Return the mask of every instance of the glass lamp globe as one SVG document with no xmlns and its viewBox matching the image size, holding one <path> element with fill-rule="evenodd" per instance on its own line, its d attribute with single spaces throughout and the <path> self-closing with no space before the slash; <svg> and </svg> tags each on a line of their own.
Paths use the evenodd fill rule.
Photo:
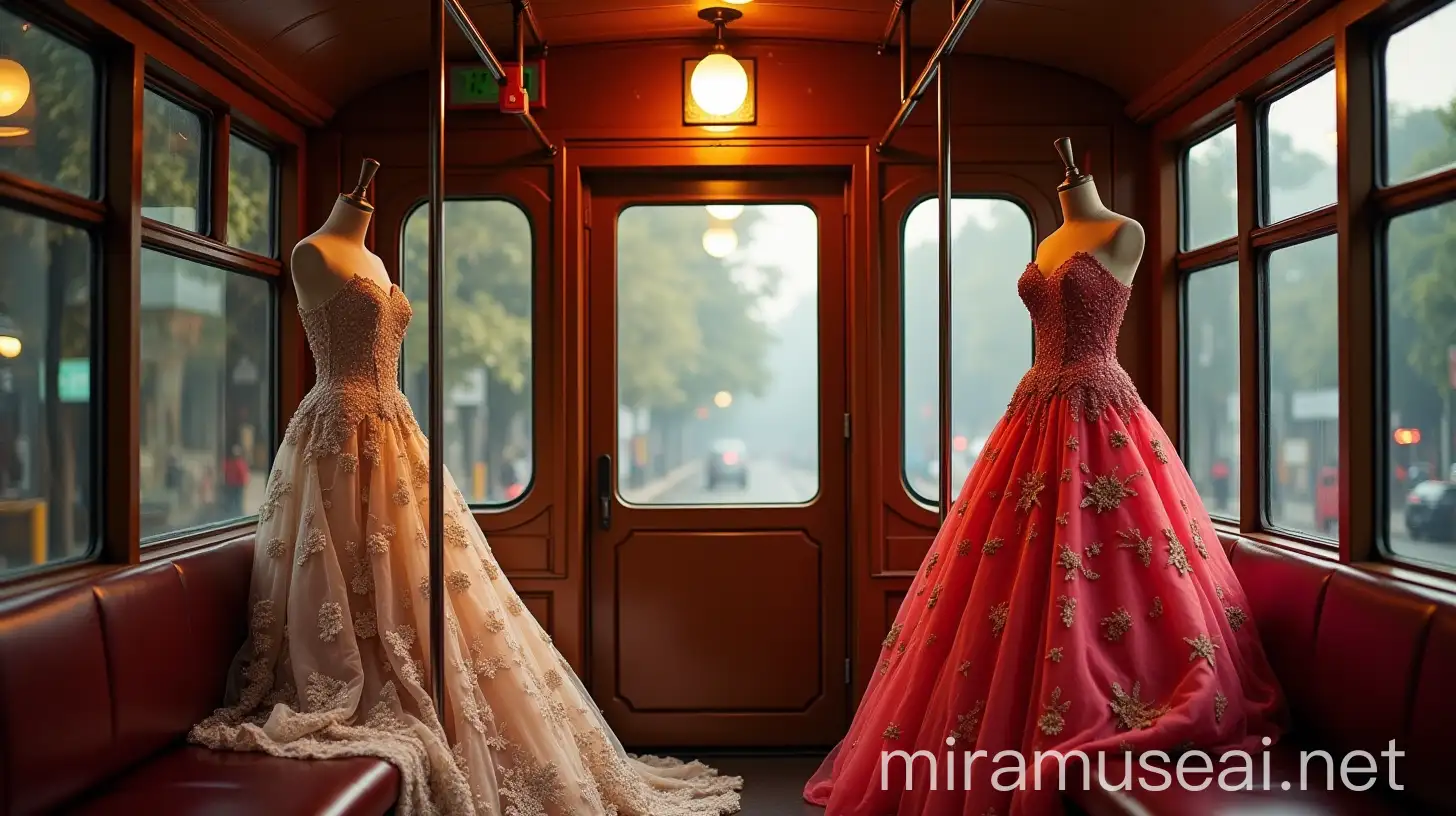
<svg viewBox="0 0 1456 816">
<path fill-rule="evenodd" d="M 712 257 L 722 259 L 730 255 L 737 249 L 738 241 L 736 233 L 733 229 L 724 227 L 713 227 L 704 232 L 702 242 L 704 250 Z"/>
<path fill-rule="evenodd" d="M 694 100 L 706 113 L 716 116 L 724 116 L 734 113 L 744 104 L 748 90 L 748 80 L 745 68 L 735 59 L 724 51 L 715 51 L 700 61 L 694 69 L 690 82 L 690 90 Z"/>
<path fill-rule="evenodd" d="M 31 91 L 31 82 L 27 70 L 18 62 L 9 58 L 0 60 L 0 117 L 10 116 L 20 111 L 28 99 Z"/>
</svg>

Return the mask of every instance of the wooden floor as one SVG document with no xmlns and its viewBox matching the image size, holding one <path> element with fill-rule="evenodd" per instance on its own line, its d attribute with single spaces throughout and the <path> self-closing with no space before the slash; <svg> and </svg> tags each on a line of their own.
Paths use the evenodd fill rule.
<svg viewBox="0 0 1456 816">
<path fill-rule="evenodd" d="M 705 762 L 717 768 L 724 774 L 743 776 L 745 780 L 741 814 L 745 816 L 822 816 L 824 809 L 806 804 L 802 798 L 804 784 L 818 767 L 822 760 L 817 757 L 746 756 L 703 757 Z"/>
</svg>

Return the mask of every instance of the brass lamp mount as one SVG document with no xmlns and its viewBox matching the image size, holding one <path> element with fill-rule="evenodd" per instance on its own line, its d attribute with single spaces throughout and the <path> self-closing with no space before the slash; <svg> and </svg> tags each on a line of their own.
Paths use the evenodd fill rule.
<svg viewBox="0 0 1456 816">
<path fill-rule="evenodd" d="M 711 7 L 700 10 L 697 16 L 701 19 L 712 24 L 715 30 L 716 38 L 715 51 L 723 51 L 725 29 L 727 24 L 741 19 L 743 15 L 741 10 L 723 7 Z"/>
</svg>

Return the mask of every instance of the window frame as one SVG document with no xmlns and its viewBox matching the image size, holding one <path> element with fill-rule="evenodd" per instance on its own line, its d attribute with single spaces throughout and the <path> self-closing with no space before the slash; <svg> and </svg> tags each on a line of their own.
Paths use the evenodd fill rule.
<svg viewBox="0 0 1456 816">
<path fill-rule="evenodd" d="M 543 468 L 536 416 L 542 405 L 539 352 L 542 327 L 538 319 L 543 296 L 540 275 L 540 262 L 538 225 L 529 206 L 517 196 L 502 192 L 451 194 L 442 199 L 442 216 L 445 205 L 454 202 L 501 202 L 511 204 L 525 218 L 529 233 L 529 277 L 531 288 L 530 312 L 532 357 L 530 367 L 530 400 L 527 413 L 533 418 L 530 445 L 532 461 L 531 476 L 519 495 L 504 502 L 479 504 L 466 501 L 472 515 L 499 515 L 515 510 L 531 499 L 541 479 Z M 405 276 L 405 234 L 411 218 L 423 209 L 427 210 L 430 200 L 427 195 L 405 202 L 394 235 L 400 290 L 409 296 L 408 283 Z M 401 391 L 406 389 L 404 356 L 402 352 L 398 374 Z M 549 299 L 550 293 L 545 291 L 544 296 Z"/>
<path fill-rule="evenodd" d="M 187 112 L 197 116 L 200 128 L 201 147 L 199 165 L 197 212 L 197 229 L 189 230 L 142 215 L 143 223 L 156 228 L 165 228 L 205 236 L 217 236 L 216 201 L 215 191 L 221 186 L 226 189 L 226 164 L 222 176 L 223 185 L 218 184 L 216 160 L 219 149 L 219 136 L 225 143 L 227 136 L 225 129 L 219 127 L 214 110 L 179 90 L 163 76 L 148 70 L 145 83 L 145 92 L 153 94 Z"/>
<path fill-rule="evenodd" d="M 79 2 L 62 8 L 34 0 L 3 0 L 6 10 L 86 52 L 92 61 L 95 83 L 91 196 L 78 195 L 0 170 L 0 206 L 85 230 L 90 240 L 93 320 L 92 383 L 94 457 L 90 474 L 92 539 L 87 558 L 58 560 L 0 572 L 0 594 L 6 595 L 146 561 L 161 560 L 243 534 L 255 522 L 252 517 L 148 539 L 146 552 L 141 549 L 138 469 L 140 393 L 139 321 L 134 307 L 140 286 L 140 251 L 143 246 L 210 266 L 270 281 L 269 315 L 276 332 L 269 362 L 272 439 L 258 439 L 260 445 L 275 445 L 283 431 L 282 421 L 303 396 L 308 371 L 306 355 L 283 352 L 303 339 L 300 321 L 287 319 L 282 304 L 294 302 L 290 288 L 282 285 L 286 265 L 277 255 L 300 237 L 302 198 L 301 168 L 309 110 L 297 109 L 293 117 L 279 112 L 277 96 L 266 98 L 239 85 L 208 59 L 201 59 L 128 12 L 103 3 Z M 205 147 L 199 207 L 199 232 L 190 232 L 140 216 L 144 90 L 150 90 L 203 116 Z M 240 136 L 269 153 L 272 166 L 270 211 L 274 257 L 264 257 L 227 245 L 228 139 L 236 119 Z"/>
<path fill-rule="evenodd" d="M 1161 351 L 1159 408 L 1174 415 L 1182 437 L 1186 439 L 1186 309 L 1184 289 L 1188 275 L 1225 261 L 1237 261 L 1240 283 L 1241 502 L 1238 522 L 1215 521 L 1220 530 L 1322 558 L 1398 574 L 1421 583 L 1451 587 L 1456 567 L 1403 558 L 1390 552 L 1388 487 L 1384 475 L 1390 466 L 1385 291 L 1387 284 L 1385 245 L 1392 218 L 1456 200 L 1456 167 L 1386 186 L 1383 54 L 1390 36 L 1446 6 L 1451 0 L 1408 0 L 1401 2 L 1344 5 L 1285 34 L 1265 52 L 1252 57 L 1164 115 L 1154 126 L 1156 182 L 1161 200 L 1155 262 L 1163 266 L 1160 314 L 1181 347 L 1174 355 Z M 1267 472 L 1267 261 L 1272 251 L 1328 235 L 1337 236 L 1338 257 L 1340 523 L 1337 543 L 1270 525 L 1265 506 Z M 1334 70 L 1336 87 L 1336 201 L 1332 205 L 1267 225 L 1267 106 L 1327 71 Z M 1238 129 L 1239 232 L 1233 240 L 1191 251 L 1183 250 L 1186 148 L 1225 126 L 1231 113 Z"/>
<path fill-rule="evenodd" d="M 88 474 L 78 474 L 77 488 L 85 488 L 91 499 L 87 512 L 89 539 L 82 555 L 0 570 L 0 585 L 30 580 L 59 571 L 85 568 L 104 553 L 103 505 L 105 455 L 101 443 L 108 406 L 103 386 L 105 364 L 108 357 L 102 325 L 104 280 L 102 234 L 107 218 L 103 180 L 105 154 L 105 89 L 108 75 L 104 56 L 96 45 L 82 36 L 66 20 L 24 4 L 6 4 L 6 12 L 25 18 L 48 35 L 79 49 L 90 58 L 93 74 L 93 129 L 91 133 L 91 194 L 84 196 L 42 182 L 0 170 L 0 207 L 25 217 L 80 230 L 88 244 L 90 301 L 88 307 L 92 327 L 89 350 L 91 399 L 87 425 L 95 444 Z M 51 485 L 47 483 L 42 493 L 49 500 Z M 48 407 L 42 398 L 42 410 Z"/>
<path fill-rule="evenodd" d="M 281 197 L 283 182 L 283 157 L 276 143 L 264 137 L 254 135 L 253 130 L 235 121 L 231 114 L 223 114 L 222 120 L 226 128 L 226 135 L 218 140 L 217 148 L 222 149 L 226 140 L 224 155 L 214 161 L 214 167 L 222 166 L 224 182 L 221 194 L 214 194 L 214 203 L 212 209 L 217 210 L 221 198 L 221 215 L 214 236 L 223 244 L 236 252 L 256 258 L 271 260 L 280 260 L 281 244 L 279 237 L 282 219 Z M 263 152 L 269 160 L 269 199 L 268 216 L 274 227 L 270 232 L 269 249 L 266 254 L 255 253 L 229 243 L 227 217 L 230 211 L 231 173 L 231 140 L 234 137 Z"/>
<path fill-rule="evenodd" d="M 1195 275 L 1232 264 L 1237 280 L 1238 268 L 1237 256 L 1218 260 L 1207 261 L 1199 265 L 1179 270 L 1176 305 L 1179 331 L 1179 341 L 1177 349 L 1178 383 L 1178 394 L 1179 404 L 1186 407 L 1177 415 L 1179 438 L 1185 442 L 1190 438 L 1189 416 L 1186 406 L 1192 404 L 1189 397 L 1190 371 L 1190 344 L 1187 340 L 1187 333 L 1189 309 L 1189 285 Z M 1213 522 L 1238 523 L 1237 517 L 1226 514 L 1219 514 L 1206 507 Z M 1243 337 L 1241 332 L 1235 335 L 1239 338 L 1239 354 L 1241 359 L 1243 352 Z M 1238 468 L 1240 479 L 1246 466 L 1241 457 Z M 1186 466 L 1188 457 L 1185 449 L 1183 457 Z M 1240 382 L 1240 397 L 1242 400 L 1242 382 Z M 1244 432 L 1241 420 L 1240 435 Z"/>
<path fill-rule="evenodd" d="M 288 400 L 281 392 L 285 382 L 283 344 L 283 263 L 279 258 L 258 255 L 229 244 L 226 239 L 230 185 L 230 142 L 233 131 L 232 110 L 221 103 L 207 99 L 204 92 L 189 93 L 181 89 L 184 83 L 160 66 L 147 66 L 145 88 L 198 115 L 202 122 L 203 141 L 198 230 L 193 231 L 141 216 L 141 240 L 136 260 L 140 276 L 140 250 L 152 250 L 233 274 L 264 279 L 269 281 L 268 324 L 277 329 L 269 357 L 269 434 L 259 437 L 255 443 L 275 451 L 285 429 L 282 423 L 284 405 Z M 137 547 L 143 552 L 208 541 L 220 532 L 236 533 L 256 523 L 256 510 L 236 519 L 182 528 L 144 537 L 137 522 Z M 281 196 L 275 186 L 270 214 L 275 244 L 282 245 L 279 236 L 283 226 Z M 245 137 L 246 127 L 238 135 L 260 148 L 267 140 Z M 131 464 L 132 470 L 140 470 L 139 458 Z M 273 171 L 275 178 L 281 174 L 276 160 Z M 267 150 L 271 159 L 278 154 Z"/>
<path fill-rule="evenodd" d="M 931 499 L 921 496 L 909 482 L 905 441 L 908 426 L 906 376 L 906 359 L 907 355 L 905 297 L 907 279 L 905 262 L 906 248 L 904 237 L 910 216 L 920 206 L 937 199 L 936 192 L 928 191 L 910 199 L 903 208 L 896 223 L 897 273 L 895 283 L 897 290 L 896 315 L 898 358 L 897 380 L 893 383 L 899 404 L 900 426 L 893 431 L 896 435 L 894 449 L 899 453 L 895 464 L 900 488 L 913 505 L 932 512 L 939 512 L 939 496 Z M 1009 190 L 987 189 L 952 194 L 952 207 L 955 200 L 979 200 L 1004 201 L 1014 206 L 1025 216 L 1031 232 L 1030 262 L 1035 260 L 1035 253 L 1042 236 L 1034 208 L 1023 198 Z M 1035 336 L 1033 328 L 1032 345 L 1034 365 Z M 937 379 L 937 406 L 940 399 L 939 384 Z M 939 474 L 938 480 L 949 477 L 945 474 Z M 937 450 L 946 440 L 938 440 Z"/>
</svg>

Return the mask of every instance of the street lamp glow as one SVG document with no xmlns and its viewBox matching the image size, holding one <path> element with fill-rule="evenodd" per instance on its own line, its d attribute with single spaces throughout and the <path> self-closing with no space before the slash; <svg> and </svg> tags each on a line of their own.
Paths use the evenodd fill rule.
<svg viewBox="0 0 1456 816">
<path fill-rule="evenodd" d="M 715 405 L 722 409 L 726 409 L 732 404 L 733 398 L 730 392 L 726 391 L 720 391 L 715 395 L 714 400 Z"/>
</svg>

